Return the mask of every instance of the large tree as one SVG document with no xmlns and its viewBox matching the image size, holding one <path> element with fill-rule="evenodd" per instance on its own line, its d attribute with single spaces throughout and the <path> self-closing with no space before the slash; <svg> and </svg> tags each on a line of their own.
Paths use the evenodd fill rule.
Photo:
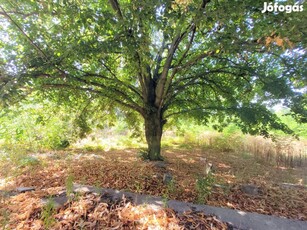
<svg viewBox="0 0 307 230">
<path fill-rule="evenodd" d="M 1 97 L 10 99 L 14 95 L 22 95 L 34 90 L 53 91 L 67 96 L 78 91 L 83 91 L 90 95 L 97 95 L 112 102 L 118 106 L 135 112 L 144 119 L 145 134 L 148 145 L 148 155 L 151 160 L 161 160 L 161 141 L 163 126 L 171 116 L 188 115 L 205 122 L 212 118 L 217 119 L 221 126 L 231 121 L 236 123 L 244 132 L 267 135 L 270 128 L 292 132 L 269 110 L 270 106 L 281 102 L 288 106 L 299 122 L 306 122 L 306 67 L 306 15 L 302 12 L 261 12 L 263 8 L 263 1 L 215 0 L 103 0 L 13 1 L 1 0 L 0 8 L 1 24 L 1 73 L 0 77 Z M 286 5 L 295 4 L 289 0 Z"/>
</svg>

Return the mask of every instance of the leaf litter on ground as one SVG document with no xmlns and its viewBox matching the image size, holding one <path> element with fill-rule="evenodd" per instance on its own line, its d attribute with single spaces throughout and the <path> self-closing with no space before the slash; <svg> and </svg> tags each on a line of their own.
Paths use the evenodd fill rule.
<svg viewBox="0 0 307 230">
<path fill-rule="evenodd" d="M 58 194 L 65 188 L 65 182 L 70 175 L 74 178 L 74 182 L 99 187 L 130 191 L 150 195 L 163 196 L 167 194 L 169 199 L 191 202 L 197 202 L 197 194 L 195 190 L 195 184 L 199 172 L 203 170 L 203 166 L 198 159 L 205 154 L 201 151 L 195 151 L 191 154 L 183 150 L 168 151 L 164 153 L 166 167 L 157 167 L 152 163 L 140 160 L 136 156 L 136 150 L 123 151 L 98 152 L 94 153 L 103 157 L 89 157 L 87 153 L 77 153 L 78 158 L 74 159 L 74 153 L 68 153 L 69 158 L 65 157 L 65 152 L 55 153 L 61 157 L 49 159 L 43 163 L 32 168 L 25 168 L 6 189 L 13 189 L 19 186 L 36 187 L 35 193 L 27 193 L 12 197 L 9 202 L 3 198 L 1 202 L 2 210 L 1 223 L 5 223 L 9 213 L 9 219 L 22 218 L 14 223 L 21 225 L 20 229 L 27 229 L 28 225 L 32 225 L 31 229 L 41 225 L 41 221 L 38 217 L 40 206 L 35 197 L 45 197 Z M 216 182 L 223 185 L 213 187 L 206 204 L 221 207 L 225 207 L 239 210 L 302 220 L 307 220 L 307 189 L 296 189 L 286 190 L 276 186 L 276 182 L 282 180 L 291 170 L 283 170 L 265 165 L 258 165 L 254 168 L 255 172 L 242 173 L 242 165 L 249 167 L 254 162 L 247 162 L 245 158 L 238 162 L 232 162 L 232 158 L 222 154 L 212 156 L 211 161 L 217 166 L 214 173 Z M 244 193 L 240 188 L 241 183 L 249 183 L 257 186 L 262 189 L 260 194 L 253 196 Z M 163 175 L 167 172 L 171 173 L 174 180 L 174 187 L 170 194 L 167 186 L 163 182 Z M 177 217 L 183 227 L 194 226 L 188 217 Z M 58 211 L 56 215 L 59 220 L 63 213 L 74 215 L 70 208 L 74 207 L 71 203 L 67 210 Z M 5 208 L 8 202 L 20 204 L 12 207 L 9 212 Z M 89 208 L 88 210 L 96 210 L 95 214 L 88 215 L 99 215 L 99 209 Z M 67 219 L 62 219 L 63 223 L 70 223 Z M 73 212 L 81 212 L 76 207 Z M 87 220 L 82 220 L 84 225 Z M 194 213 L 190 215 L 201 215 Z M 236 174 L 237 170 L 241 174 Z"/>
<path fill-rule="evenodd" d="M 176 213 L 172 209 L 149 205 L 135 205 L 124 197 L 120 200 L 112 201 L 103 195 L 91 193 L 85 193 L 80 195 L 75 199 L 71 201 L 67 201 L 64 205 L 56 209 L 55 213 L 50 214 L 54 221 L 50 229 L 59 229 L 63 230 L 78 229 L 155 229 L 164 230 L 171 229 L 175 230 L 190 229 L 228 229 L 228 225 L 220 221 L 213 216 L 208 216 L 203 213 L 195 212 Z M 4 227 L 12 229 L 29 230 L 36 230 L 47 229 L 42 218 L 42 214 L 43 206 L 41 202 L 42 193 L 32 192 L 28 192 L 12 197 L 6 204 L 8 209 L 11 213 L 10 218 Z M 1 211 L 5 207 L 1 206 Z"/>
</svg>

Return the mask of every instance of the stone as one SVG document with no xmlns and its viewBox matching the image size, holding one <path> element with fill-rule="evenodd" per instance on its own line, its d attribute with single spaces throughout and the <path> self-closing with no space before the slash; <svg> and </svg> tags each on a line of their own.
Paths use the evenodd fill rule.
<svg viewBox="0 0 307 230">
<path fill-rule="evenodd" d="M 180 213 L 193 210 L 197 212 L 205 213 L 207 215 L 214 215 L 218 219 L 225 222 L 229 223 L 229 229 L 239 230 L 246 229 L 261 230 L 265 229 L 274 230 L 290 230 L 307 229 L 307 221 L 295 220 L 268 215 L 265 215 L 256 213 L 252 213 L 226 208 L 215 207 L 206 205 L 198 205 L 190 203 L 177 201 L 173 200 L 168 200 L 166 206 L 169 208 L 174 209 L 175 212 Z M 119 199 L 123 197 L 131 197 L 131 202 L 137 205 L 150 204 L 159 205 L 165 208 L 165 198 L 159 197 L 151 196 L 126 192 L 110 189 L 105 189 L 101 188 L 100 192 L 103 196 L 107 196 L 110 200 Z M 87 186 L 90 191 L 95 189 L 95 187 Z"/>
<path fill-rule="evenodd" d="M 35 187 L 19 187 L 15 189 L 17 190 L 16 191 L 19 193 L 24 193 L 30 191 L 34 191 L 35 189 Z"/>
<path fill-rule="evenodd" d="M 41 201 L 43 204 L 43 205 L 47 204 L 50 199 L 53 201 L 54 205 L 55 208 L 59 208 L 63 206 L 64 206 L 64 205 L 68 200 L 68 196 L 67 198 L 66 193 L 64 193 L 57 196 L 54 196 L 50 198 L 42 198 Z"/>
<path fill-rule="evenodd" d="M 280 186 L 280 187 L 284 189 L 307 189 L 307 186 L 302 185 L 298 184 L 284 183 L 282 183 L 278 185 Z"/>
<path fill-rule="evenodd" d="M 227 189 L 227 186 L 219 184 L 213 184 L 213 187 L 217 188 L 226 189 Z"/>
<path fill-rule="evenodd" d="M 166 169 L 166 163 L 162 161 L 158 161 L 154 163 L 153 163 L 155 167 L 163 169 Z"/>
<path fill-rule="evenodd" d="M 200 163 L 201 161 L 204 165 L 204 175 L 207 175 L 205 176 L 209 175 L 209 174 L 214 172 L 213 165 L 210 161 L 209 163 L 206 158 L 200 157 L 199 156 Z"/>
<path fill-rule="evenodd" d="M 261 191 L 259 187 L 255 186 L 256 185 L 244 184 L 246 185 L 241 185 L 240 188 L 241 191 L 249 195 L 253 195 L 254 196 L 259 195 Z"/>
<path fill-rule="evenodd" d="M 212 163 L 206 163 L 205 166 L 205 170 L 204 171 L 205 175 L 209 175 L 212 171 L 212 167 L 213 167 Z"/>
</svg>

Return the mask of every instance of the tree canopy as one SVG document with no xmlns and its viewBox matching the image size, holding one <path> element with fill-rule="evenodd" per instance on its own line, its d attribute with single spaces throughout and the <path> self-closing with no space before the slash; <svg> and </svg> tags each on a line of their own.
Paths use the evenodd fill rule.
<svg viewBox="0 0 307 230">
<path fill-rule="evenodd" d="M 150 160 L 157 160 L 161 158 L 160 147 L 163 125 L 172 117 L 191 116 L 205 123 L 212 118 L 219 122 L 216 128 L 221 128 L 231 121 L 236 123 L 245 133 L 268 135 L 270 129 L 280 129 L 288 133 L 293 132 L 269 110 L 274 104 L 281 103 L 289 107 L 292 115 L 300 122 L 307 122 L 306 71 L 306 14 L 302 12 L 268 12 L 262 13 L 263 1 L 213 0 L 159 0 L 155 1 L 103 0 L 12 1 L 1 1 L 0 8 L 1 27 L 0 32 L 0 91 L 3 105 L 34 91 L 42 91 L 48 96 L 61 97 L 65 100 L 81 91 L 89 96 L 101 97 L 101 101 L 110 101 L 119 107 L 143 118 Z M 287 4 L 293 5 L 295 1 L 288 1 Z"/>
</svg>

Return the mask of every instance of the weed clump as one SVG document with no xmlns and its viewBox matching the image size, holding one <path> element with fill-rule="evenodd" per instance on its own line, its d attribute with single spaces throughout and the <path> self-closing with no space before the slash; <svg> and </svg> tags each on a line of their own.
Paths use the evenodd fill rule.
<svg viewBox="0 0 307 230">
<path fill-rule="evenodd" d="M 210 171 L 206 177 L 200 176 L 197 178 L 195 187 L 197 194 L 197 203 L 202 204 L 206 204 L 210 195 L 211 194 L 213 185 L 215 181 L 215 179 L 212 173 Z"/>
<path fill-rule="evenodd" d="M 42 220 L 44 225 L 46 229 L 50 229 L 56 222 L 56 221 L 53 215 L 56 213 L 56 210 L 54 201 L 50 198 L 49 198 L 46 204 L 43 206 L 41 214 L 41 220 Z"/>
<path fill-rule="evenodd" d="M 149 160 L 149 155 L 147 150 L 143 149 L 141 150 L 137 153 L 137 157 L 141 159 L 142 160 Z"/>
</svg>

